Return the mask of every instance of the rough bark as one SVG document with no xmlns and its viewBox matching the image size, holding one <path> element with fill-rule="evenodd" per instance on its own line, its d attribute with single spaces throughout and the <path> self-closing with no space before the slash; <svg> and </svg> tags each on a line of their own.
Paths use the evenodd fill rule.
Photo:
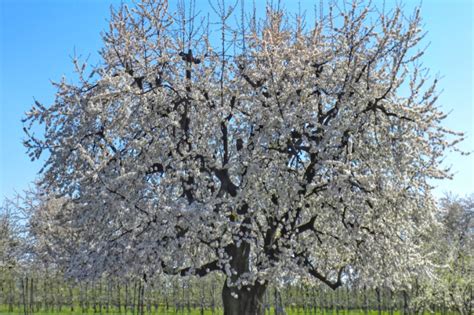
<svg viewBox="0 0 474 315">
<path fill-rule="evenodd" d="M 222 295 L 224 310 L 224 315 L 261 315 L 265 314 L 264 295 L 267 288 L 267 284 L 260 284 L 258 283 L 253 286 L 242 287 L 240 290 L 235 287 L 229 287 L 226 280 L 223 288 Z"/>
<path fill-rule="evenodd" d="M 232 258 L 230 264 L 233 270 L 236 271 L 236 275 L 226 279 L 222 292 L 222 298 L 224 310 L 224 315 L 264 315 L 265 313 L 264 297 L 267 286 L 267 282 L 262 283 L 257 282 L 253 285 L 243 286 L 239 289 L 237 286 L 229 285 L 229 281 L 233 284 L 243 274 L 249 271 L 249 266 L 250 244 L 244 242 L 239 246 L 234 245 L 227 248 L 227 252 Z"/>
</svg>

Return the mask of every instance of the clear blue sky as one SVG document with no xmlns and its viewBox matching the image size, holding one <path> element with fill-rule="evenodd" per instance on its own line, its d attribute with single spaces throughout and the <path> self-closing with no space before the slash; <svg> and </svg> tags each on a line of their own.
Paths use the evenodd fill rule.
<svg viewBox="0 0 474 315">
<path fill-rule="evenodd" d="M 50 84 L 50 80 L 57 81 L 64 75 L 73 79 L 71 59 L 74 51 L 84 57 L 90 55 L 90 61 L 98 61 L 97 52 L 101 46 L 100 32 L 106 29 L 110 4 L 119 5 L 120 1 L 104 0 L 0 0 L 0 202 L 3 197 L 12 197 L 15 191 L 21 192 L 34 180 L 40 168 L 40 162 L 31 163 L 22 144 L 23 135 L 21 119 L 36 99 L 45 104 L 49 104 L 53 101 L 55 91 Z M 445 111 L 453 111 L 445 122 L 445 126 L 452 129 L 466 132 L 468 139 L 460 146 L 467 151 L 474 151 L 473 64 L 473 0 L 425 0 L 422 6 L 425 28 L 428 33 L 425 43 L 431 43 L 424 58 L 424 63 L 433 73 L 443 75 L 440 86 L 444 91 L 439 100 Z M 434 183 L 437 187 L 435 193 L 439 196 L 448 191 L 461 195 L 474 192 L 474 154 L 464 158 L 456 154 L 448 154 L 446 161 L 446 165 L 451 165 L 455 173 L 454 180 Z M 314 1 L 301 0 L 302 8 L 312 12 Z M 196 0 L 198 9 L 208 11 L 208 0 Z M 414 7 L 420 1 L 405 0 L 407 11 Z M 294 9 L 296 2 L 286 1 L 286 8 Z M 260 9 L 264 1 L 257 0 Z M 248 7 L 252 1 L 247 0 Z M 385 1 L 389 4 L 396 1 Z"/>
</svg>

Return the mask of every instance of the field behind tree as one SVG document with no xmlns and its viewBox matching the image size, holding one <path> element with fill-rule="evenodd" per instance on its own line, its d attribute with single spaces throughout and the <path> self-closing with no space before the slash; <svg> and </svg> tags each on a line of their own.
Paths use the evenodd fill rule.
<svg viewBox="0 0 474 315">
<path fill-rule="evenodd" d="M 367 313 L 362 310 L 340 310 L 337 312 L 333 310 L 294 308 L 285 309 L 286 315 L 365 315 L 379 315 L 378 311 L 374 310 L 368 311 Z M 223 311 L 221 308 L 217 309 L 213 312 L 212 310 L 206 310 L 202 311 L 199 309 L 184 310 L 171 308 L 169 309 L 160 309 L 156 311 L 146 312 L 143 314 L 160 315 L 222 315 Z M 99 314 L 122 315 L 133 315 L 137 313 L 129 312 L 124 312 L 94 313 L 92 309 L 84 313 L 79 311 L 62 310 L 64 311 L 45 311 L 35 312 L 36 315 L 90 315 Z M 23 314 L 23 310 L 14 310 L 12 313 L 0 308 L 0 315 Z M 397 311 L 392 313 L 384 311 L 379 314 L 386 315 L 397 315 L 404 314 Z M 266 310 L 266 314 L 271 315 L 275 314 L 275 309 L 271 307 Z M 440 315 L 443 313 L 437 313 L 424 312 L 425 314 Z M 451 314 L 457 314 L 459 313 L 453 312 Z"/>
<path fill-rule="evenodd" d="M 95 281 L 68 281 L 58 274 L 29 276 L 11 275 L 7 277 L 4 273 L 0 278 L 0 315 L 13 314 L 34 314 L 43 315 L 62 314 L 66 315 L 93 314 L 129 314 L 133 315 L 150 314 L 154 315 L 177 314 L 215 315 L 223 314 L 220 290 L 223 284 L 223 278 L 215 275 L 204 278 L 157 277 L 146 282 L 142 279 L 127 279 L 105 278 Z M 344 286 L 334 291 L 322 286 L 287 285 L 279 287 L 270 287 L 264 299 L 266 314 L 289 314 L 356 315 L 383 315 L 418 314 L 426 313 L 443 315 L 460 313 L 450 305 L 449 296 L 429 297 L 421 285 L 413 287 L 407 291 L 393 291 L 386 287 L 372 289 Z"/>
</svg>

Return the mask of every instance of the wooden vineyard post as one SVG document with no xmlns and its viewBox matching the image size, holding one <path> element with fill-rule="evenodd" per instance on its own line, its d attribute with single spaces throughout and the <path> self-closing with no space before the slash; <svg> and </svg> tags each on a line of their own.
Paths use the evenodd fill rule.
<svg viewBox="0 0 474 315">
<path fill-rule="evenodd" d="M 27 315 L 27 302 L 25 297 L 26 295 L 25 293 L 26 291 L 24 278 L 22 277 L 21 276 L 20 281 L 21 294 L 21 298 L 23 305 L 23 311 L 24 315 Z"/>
<path fill-rule="evenodd" d="M 214 278 L 211 282 L 211 307 L 212 315 L 216 314 L 215 313 L 215 285 L 214 280 L 215 282 Z"/>
<path fill-rule="evenodd" d="M 128 283 L 128 279 L 125 283 L 125 293 L 124 310 L 126 314 L 128 312 L 129 298 Z"/>
<path fill-rule="evenodd" d="M 138 308 L 137 313 L 141 315 L 145 314 L 144 313 L 144 284 L 141 282 L 143 281 L 138 280 Z"/>
<path fill-rule="evenodd" d="M 118 311 L 120 315 L 122 312 L 122 308 L 123 308 L 125 315 L 126 313 L 125 295 L 123 296 L 123 300 L 122 297 L 122 287 L 123 283 L 120 281 L 118 281 L 117 284 L 117 295 Z M 125 294 L 125 291 L 124 293 Z"/>
<path fill-rule="evenodd" d="M 132 314 L 136 314 L 135 313 L 137 307 L 138 295 L 138 287 L 136 279 L 134 282 L 134 286 L 132 300 Z"/>
<path fill-rule="evenodd" d="M 350 296 L 349 287 L 346 287 L 345 292 L 345 301 L 344 312 L 345 314 L 349 314 L 352 307 L 351 302 Z"/>
<path fill-rule="evenodd" d="M 144 290 L 147 290 L 144 292 L 144 296 L 146 305 L 147 313 L 151 313 L 152 309 L 152 299 L 153 297 L 152 292 L 153 288 L 151 285 L 149 290 L 148 288 L 148 284 L 146 282 L 142 285 L 144 285 Z"/>
<path fill-rule="evenodd" d="M 200 290 L 199 296 L 200 294 L 200 315 L 204 315 L 205 296 L 205 282 L 203 281 L 201 281 L 201 285 L 199 285 Z"/>
<path fill-rule="evenodd" d="M 134 290 L 134 294 L 133 310 L 133 314 L 139 314 L 140 306 L 140 283 L 136 280 L 135 279 Z"/>
<path fill-rule="evenodd" d="M 81 310 L 81 313 L 85 313 L 85 293 L 85 284 L 83 283 L 79 283 L 79 306 Z"/>
<path fill-rule="evenodd" d="M 164 292 L 165 294 L 164 293 L 165 297 L 165 303 L 166 313 L 168 313 L 169 307 L 169 290 L 166 286 L 165 289 L 166 291 Z"/>
<path fill-rule="evenodd" d="M 13 312 L 14 298 L 14 294 L 13 279 L 11 278 L 9 282 L 9 289 L 8 304 L 8 308 L 9 312 Z"/>
<path fill-rule="evenodd" d="M 408 315 L 409 314 L 408 299 L 408 295 L 406 290 L 404 290 L 403 293 L 403 313 L 404 315 Z"/>
<path fill-rule="evenodd" d="M 311 315 L 316 314 L 317 306 L 316 294 L 316 290 L 314 286 L 312 287 L 311 288 Z"/>
<path fill-rule="evenodd" d="M 364 293 L 364 314 L 367 315 L 368 313 L 368 304 L 367 289 L 365 285 L 363 289 Z"/>
<path fill-rule="evenodd" d="M 85 307 L 86 312 L 88 312 L 90 307 L 89 299 L 88 298 L 88 294 L 89 284 L 90 283 L 86 282 L 85 287 L 85 303 L 86 309 Z"/>
<path fill-rule="evenodd" d="M 29 295 L 29 301 L 28 306 L 29 312 L 31 315 L 34 311 L 34 281 L 33 283 L 34 278 L 33 275 L 31 278 L 30 276 L 29 292 L 26 293 Z"/>
<path fill-rule="evenodd" d="M 328 290 L 329 298 L 330 309 L 331 315 L 336 314 L 335 305 L 335 292 L 332 290 Z"/>
<path fill-rule="evenodd" d="M 186 285 L 185 287 L 185 282 L 183 279 L 181 282 L 182 294 L 180 300 L 180 309 L 182 314 L 184 314 L 185 304 L 186 297 L 185 296 L 185 291 Z"/>
<path fill-rule="evenodd" d="M 107 294 L 105 308 L 107 314 L 109 313 L 109 309 L 111 300 L 111 280 L 107 279 L 106 281 L 107 285 Z"/>
<path fill-rule="evenodd" d="M 97 313 L 97 299 L 96 301 L 97 295 L 96 285 L 97 284 L 93 283 L 91 285 L 92 302 L 93 306 L 93 312 L 96 313 Z"/>
<path fill-rule="evenodd" d="M 99 281 L 99 291 L 98 298 L 99 302 L 98 300 L 99 310 L 100 314 L 102 314 L 103 308 L 103 304 L 102 287 L 102 282 L 100 278 Z"/>
<path fill-rule="evenodd" d="M 55 296 L 54 301 L 55 301 L 54 303 L 56 306 L 57 311 L 61 312 L 62 310 L 62 298 L 60 290 L 60 284 L 58 283 L 58 279 L 55 278 L 53 282 L 55 285 L 56 291 L 55 295 L 54 292 L 54 290 L 52 290 L 54 295 Z"/>
<path fill-rule="evenodd" d="M 73 312 L 74 310 L 74 303 L 73 292 L 73 288 L 72 284 L 70 284 L 68 285 L 69 297 L 69 301 L 70 311 Z"/>
<path fill-rule="evenodd" d="M 268 294 L 268 290 L 265 291 L 263 302 L 264 304 L 264 312 L 266 313 L 269 308 L 270 303 Z"/>
<path fill-rule="evenodd" d="M 381 306 L 381 295 L 379 287 L 378 286 L 375 290 L 377 302 L 377 307 L 378 315 L 381 315 L 382 311 Z"/>
<path fill-rule="evenodd" d="M 48 284 L 45 283 L 44 290 L 48 292 L 47 295 L 47 299 L 45 299 L 47 305 L 46 310 L 46 311 L 50 310 L 48 311 L 54 312 L 54 303 L 53 299 L 54 291 L 54 285 L 52 280 L 52 276 L 51 278 L 47 277 L 48 281 Z"/>
<path fill-rule="evenodd" d="M 390 288 L 389 291 L 389 296 L 388 300 L 389 306 L 389 311 L 390 315 L 394 315 L 394 309 L 393 304 L 394 306 L 393 299 L 393 292 Z"/>
<path fill-rule="evenodd" d="M 176 297 L 180 294 L 176 292 L 177 290 L 175 281 L 173 281 L 172 290 L 172 301 L 174 306 L 174 310 L 177 315 L 178 309 L 179 311 L 179 306 L 178 297 Z"/>
</svg>

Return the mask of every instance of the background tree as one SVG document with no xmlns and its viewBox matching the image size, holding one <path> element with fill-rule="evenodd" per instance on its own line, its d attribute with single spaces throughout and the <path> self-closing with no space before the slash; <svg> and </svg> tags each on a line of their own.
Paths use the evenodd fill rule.
<svg viewBox="0 0 474 315">
<path fill-rule="evenodd" d="M 53 268 L 58 267 L 63 267 L 71 262 L 70 258 L 74 252 L 74 247 L 78 245 L 76 241 L 77 233 L 69 220 L 70 216 L 70 207 L 64 198 L 56 198 L 47 197 L 37 194 L 33 197 L 36 198 L 36 203 L 29 219 L 29 227 L 28 231 L 33 241 L 31 246 L 37 263 L 40 265 L 48 266 Z"/>
<path fill-rule="evenodd" d="M 18 226 L 17 226 L 14 213 L 12 213 L 11 208 L 7 202 L 4 202 L 0 208 L 0 269 L 4 274 L 8 273 L 12 269 L 16 267 L 18 263 L 18 253 L 20 250 L 21 245 L 21 241 L 18 234 Z"/>
<path fill-rule="evenodd" d="M 438 220 L 437 228 L 433 229 L 431 235 L 423 241 L 426 251 L 431 253 L 431 262 L 435 268 L 430 273 L 416 272 L 410 282 L 406 284 L 404 288 L 398 288 L 405 290 L 407 295 L 407 306 L 411 312 L 418 313 L 425 311 L 436 312 L 435 307 L 441 308 L 443 313 L 448 309 L 454 310 L 462 314 L 468 314 L 472 312 L 473 302 L 473 282 L 474 262 L 472 253 L 474 252 L 473 233 L 473 196 L 468 196 L 461 198 L 450 194 L 439 200 L 439 207 L 436 215 Z"/>
<path fill-rule="evenodd" d="M 473 293 L 474 279 L 474 195 L 461 198 L 451 196 L 447 196 L 441 201 L 443 229 L 443 237 L 437 241 L 441 241 L 442 247 L 440 251 L 443 255 L 446 265 L 440 272 L 440 281 L 433 285 L 440 289 L 440 297 L 444 299 L 448 305 L 454 308 L 462 314 L 471 314 L 474 306 Z"/>
<path fill-rule="evenodd" d="M 5 198 L 0 206 L 0 267 L 4 270 L 12 270 L 19 271 L 27 266 L 29 262 L 32 258 L 31 254 L 33 253 L 31 240 L 29 232 L 29 221 L 31 212 L 35 211 L 37 203 L 37 195 L 30 190 L 27 190 L 11 199 Z"/>
<path fill-rule="evenodd" d="M 321 281 L 334 289 L 342 285 L 345 274 L 354 273 L 369 286 L 379 283 L 398 284 L 408 280 L 411 271 L 426 267 L 421 235 L 428 232 L 436 209 L 428 180 L 450 176 L 439 164 L 445 150 L 461 139 L 440 125 L 445 115 L 436 107 L 436 79 L 431 85 L 418 60 L 424 52 L 416 49 L 422 37 L 419 9 L 407 17 L 398 6 L 388 13 L 359 0 L 332 2 L 327 14 L 308 26 L 300 14 L 293 20 L 282 8 L 269 6 L 263 20 L 242 10 L 241 25 L 233 29 L 228 21 L 236 8 L 217 0 L 213 7 L 218 16 L 221 38 L 214 46 L 210 19 L 199 20 L 192 3 L 179 2 L 176 13 L 169 9 L 167 1 L 146 0 L 129 9 L 126 5 L 112 13 L 109 31 L 104 36 L 103 61 L 91 70 L 75 59 L 79 81 L 72 84 L 64 80 L 55 84 L 58 90 L 55 103 L 47 107 L 37 102 L 26 116 L 26 144 L 33 159 L 47 153 L 41 185 L 49 197 L 65 201 L 58 214 L 75 232 L 74 243 L 64 262 L 75 277 L 108 273 L 149 275 L 160 273 L 203 276 L 214 271 L 224 273 L 227 278 L 222 293 L 225 314 L 263 314 L 263 296 L 270 282 L 287 276 L 312 282 Z M 50 225 L 43 239 L 51 241 L 61 225 Z M 38 124 L 45 129 L 38 135 L 34 134 Z"/>
<path fill-rule="evenodd" d="M 5 199 L 0 206 L 0 305 L 7 306 L 7 312 L 13 312 L 15 304 L 21 300 L 26 310 L 26 302 L 28 277 L 32 270 L 32 262 L 33 262 L 31 242 L 28 231 L 28 221 L 30 210 L 34 208 L 34 204 L 28 203 L 29 199 L 25 199 L 19 193 L 14 199 Z M 21 283 L 22 289 L 22 294 L 17 298 L 16 282 Z"/>
<path fill-rule="evenodd" d="M 13 278 L 16 274 L 16 270 L 18 263 L 17 256 L 18 248 L 20 247 L 20 243 L 15 234 L 15 230 L 10 211 L 4 203 L 0 208 L 0 304 L 9 306 L 7 310 L 12 311 L 13 309 L 13 291 L 12 286 Z"/>
</svg>

